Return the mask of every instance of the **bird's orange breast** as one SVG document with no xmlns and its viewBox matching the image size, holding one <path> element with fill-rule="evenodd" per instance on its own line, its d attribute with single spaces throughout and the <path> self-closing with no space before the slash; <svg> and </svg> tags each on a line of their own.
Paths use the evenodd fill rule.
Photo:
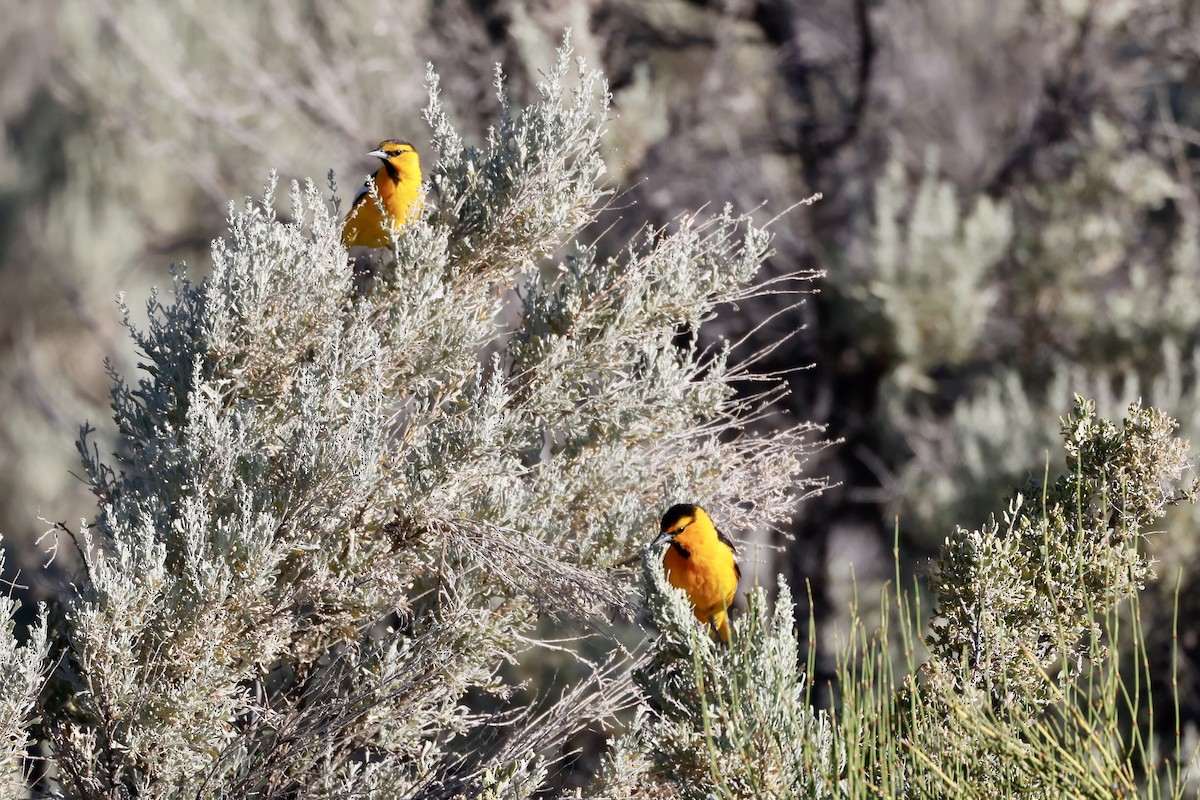
<svg viewBox="0 0 1200 800">
<path fill-rule="evenodd" d="M 664 568 L 671 585 L 686 591 L 693 605 L 696 618 L 706 623 L 719 613 L 723 613 L 732 603 L 736 593 L 738 578 L 733 551 L 722 544 L 708 547 L 688 547 L 688 542 L 681 536 L 675 541 L 680 547 L 672 546 L 668 547 L 664 556 Z M 689 554 L 686 558 L 679 548 L 687 550 Z"/>
<path fill-rule="evenodd" d="M 365 188 L 355 200 L 343 228 L 343 242 L 347 247 L 360 246 L 375 248 L 390 247 L 392 243 L 390 228 L 404 224 L 421 211 L 419 199 L 421 179 L 419 167 L 415 175 L 399 172 L 399 180 L 392 178 L 387 166 L 383 166 L 373 175 L 379 202 Z M 386 213 L 386 218 L 380 211 L 380 205 Z"/>
</svg>

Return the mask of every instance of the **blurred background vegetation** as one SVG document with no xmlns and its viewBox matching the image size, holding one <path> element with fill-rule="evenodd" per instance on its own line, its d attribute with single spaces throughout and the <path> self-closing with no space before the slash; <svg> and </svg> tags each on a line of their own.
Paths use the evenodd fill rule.
<svg viewBox="0 0 1200 800">
<path fill-rule="evenodd" d="M 425 63 L 433 63 L 460 129 L 477 133 L 494 111 L 493 64 L 500 61 L 518 91 L 529 89 L 569 25 L 577 53 L 609 75 L 615 110 L 607 136 L 613 207 L 603 224 L 623 232 L 726 203 L 775 221 L 774 273 L 822 268 L 821 291 L 806 306 L 752 334 L 763 343 L 803 327 L 769 366 L 791 372 L 790 413 L 827 426 L 841 444 L 825 451 L 813 467 L 840 485 L 800 507 L 792 541 L 737 531 L 760 544 L 746 575 L 810 583 L 819 641 L 829 641 L 855 589 L 865 598 L 890 574 L 894 530 L 908 569 L 925 562 L 957 524 L 978 528 L 1006 493 L 1058 462 L 1058 417 L 1069 410 L 1073 391 L 1099 399 L 1099 414 L 1115 419 L 1138 396 L 1181 420 L 1184 437 L 1200 436 L 1200 186 L 1200 21 L 1192 0 L 920 0 L 728 0 L 721 2 L 613 0 L 409 0 L 405 2 L 65 0 L 43 4 L 0 0 L 0 118 L 0 527 L 13 575 L 36 597 L 51 596 L 69 565 L 47 577 L 35 539 L 53 522 L 92 516 L 93 500 L 75 476 L 73 440 L 84 419 L 107 431 L 106 356 L 128 373 L 136 364 L 113 304 L 120 291 L 137 307 L 177 260 L 201 275 L 232 200 L 259 193 L 271 168 L 287 179 L 336 173 L 345 199 L 373 166 L 362 155 L 383 137 L 407 137 L 422 149 Z M 1175 570 L 1184 570 L 1181 619 L 1198 606 L 1196 509 L 1177 509 L 1151 543 L 1164 589 L 1142 602 L 1148 632 L 1163 631 L 1156 657 L 1168 662 Z M 1186 719 L 1200 718 L 1200 635 L 1189 628 L 1181 638 L 1180 697 Z M 723 316 L 723 335 L 744 336 L 772 311 L 767 299 Z M 784 215 L 792 204 L 819 191 L 824 200 Z M 818 681 L 833 674 L 830 660 L 818 663 Z"/>
</svg>

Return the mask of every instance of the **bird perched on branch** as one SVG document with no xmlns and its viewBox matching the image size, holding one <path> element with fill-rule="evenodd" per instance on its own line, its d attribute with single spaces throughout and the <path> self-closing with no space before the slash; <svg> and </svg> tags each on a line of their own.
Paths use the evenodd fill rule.
<svg viewBox="0 0 1200 800">
<path fill-rule="evenodd" d="M 732 541 L 719 532 L 703 508 L 692 504 L 677 504 L 668 509 L 661 520 L 660 533 L 651 543 L 652 548 L 665 543 L 669 544 L 663 559 L 664 569 L 671 585 L 685 590 L 693 604 L 695 616 L 702 622 L 709 624 L 722 641 L 728 643 L 730 639 L 727 611 L 734 599 L 740 575 Z"/>
<path fill-rule="evenodd" d="M 384 163 L 372 176 L 378 199 L 373 197 L 368 182 L 361 188 L 355 198 L 343 226 L 342 239 L 346 247 L 363 246 L 373 248 L 392 247 L 392 229 L 401 227 L 420 211 L 420 190 L 422 175 L 417 151 L 410 142 L 389 139 L 381 142 L 376 149 L 366 154 L 380 159 Z"/>
</svg>

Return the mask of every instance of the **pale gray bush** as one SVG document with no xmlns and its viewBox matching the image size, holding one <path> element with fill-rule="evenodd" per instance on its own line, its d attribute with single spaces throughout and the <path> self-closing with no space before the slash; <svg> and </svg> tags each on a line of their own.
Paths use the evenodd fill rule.
<svg viewBox="0 0 1200 800">
<path fill-rule="evenodd" d="M 892 479 L 893 506 L 905 522 L 908 534 L 928 541 L 958 524 L 968 527 L 982 523 L 988 505 L 1031 479 L 1042 480 L 1058 448 L 1060 419 L 1055 409 L 1067 404 L 1077 391 L 1093 399 L 1098 416 L 1110 419 L 1121 416 L 1131 403 L 1140 401 L 1172 411 L 1183 436 L 1192 437 L 1200 428 L 1200 352 L 1184 350 L 1170 337 L 1139 368 L 1102 366 L 1092 368 L 1064 361 L 1054 362 L 1047 375 L 1026 378 L 1014 369 L 998 369 L 973 392 L 958 398 L 949 414 L 939 420 L 924 410 L 913 411 L 894 404 L 891 422 L 914 453 Z M 1181 533 L 1194 517 L 1195 506 L 1176 508 L 1165 523 Z M 1188 552 L 1192 545 L 1190 536 L 1174 537 L 1168 547 L 1177 552 Z"/>
<path fill-rule="evenodd" d="M 935 602 L 933 628 L 923 636 L 918 595 L 905 588 L 882 591 L 883 624 L 869 629 L 854 608 L 838 662 L 836 704 L 828 712 L 812 708 L 806 672 L 797 662 L 792 603 L 785 584 L 772 613 L 760 588 L 750 592 L 747 612 L 733 619 L 731 645 L 719 644 L 694 622 L 685 594 L 667 585 L 656 553 L 644 563 L 643 580 L 658 635 L 653 661 L 636 672 L 643 699 L 628 733 L 614 740 L 595 797 L 709 798 L 875 797 L 938 798 L 1189 797 L 1185 770 L 1195 751 L 1176 740 L 1174 752 L 1152 728 L 1124 727 L 1122 719 L 1139 720 L 1153 701 L 1145 687 L 1151 665 L 1122 666 L 1122 649 L 1145 647 L 1148 636 L 1139 626 L 1137 597 L 1151 575 L 1142 540 L 1170 505 L 1194 496 L 1195 484 L 1183 481 L 1189 443 L 1175 435 L 1176 423 L 1157 409 L 1131 406 L 1120 423 L 1097 417 L 1095 402 L 1080 399 L 1060 429 L 1066 452 L 1065 472 L 1049 486 L 1015 494 L 1003 516 L 974 531 L 959 527 L 946 541 L 930 582 Z M 916 645 L 922 636 L 929 653 L 924 665 L 916 665 Z"/>
<path fill-rule="evenodd" d="M 608 260 L 573 239 L 596 214 L 606 93 L 598 74 L 579 66 L 573 91 L 563 88 L 572 66 L 565 45 L 533 104 L 515 109 L 497 80 L 501 119 L 480 149 L 465 147 L 440 103 L 434 76 L 427 115 L 434 141 L 426 215 L 406 227 L 371 281 L 356 281 L 340 239 L 338 219 L 314 185 L 292 185 L 286 218 L 277 212 L 274 180 L 261 201 L 230 209 L 228 235 L 212 245 L 213 277 L 198 285 L 177 271 L 170 300 L 150 299 L 148 328 L 130 331 L 145 361 L 136 380 L 113 373 L 112 405 L 121 446 L 111 457 L 100 454 L 87 426 L 78 441 L 88 482 L 100 501 L 95 521 L 74 534 L 86 568 L 62 621 L 64 659 L 43 710 L 66 797 L 376 797 L 529 796 L 568 735 L 632 702 L 631 662 L 582 662 L 592 677 L 544 712 L 510 704 L 501 664 L 538 657 L 537 617 L 604 626 L 611 611 L 630 613 L 629 588 L 610 566 L 651 535 L 662 508 L 682 498 L 701 498 L 732 527 L 788 519 L 798 495 L 821 490 L 822 481 L 798 478 L 816 429 L 798 422 L 771 436 L 738 436 L 745 417 L 768 412 L 779 391 L 737 400 L 729 383 L 755 376 L 727 367 L 728 352 L 676 346 L 677 333 L 708 321 L 718 305 L 789 286 L 750 286 L 768 245 L 767 234 L 730 214 L 650 231 Z M 484 696 L 499 710 L 486 713 L 470 699 Z"/>
<path fill-rule="evenodd" d="M 729 647 L 719 643 L 697 624 L 685 594 L 668 585 L 658 558 L 647 558 L 642 577 L 658 636 L 656 659 L 636 673 L 644 697 L 628 733 L 613 740 L 595 797 L 714 798 L 829 798 L 842 796 L 846 749 L 829 712 L 812 708 L 805 669 L 799 663 L 793 605 L 787 583 L 781 576 L 772 609 L 761 586 L 747 593 L 748 609 L 737 621 Z"/>
<path fill-rule="evenodd" d="M 1169 506 L 1194 495 L 1196 482 L 1182 483 L 1189 459 L 1189 442 L 1175 436 L 1176 422 L 1155 408 L 1130 407 L 1119 425 L 1097 416 L 1095 402 L 1076 397 L 1076 408 L 1061 424 L 1067 456 L 1065 473 L 1049 486 L 1032 485 L 1013 496 L 1004 515 L 973 531 L 959 527 L 945 542 L 930 583 L 937 602 L 927 644 L 932 655 L 908 686 L 920 698 L 913 721 L 913 785 L 981 797 L 1108 796 L 1132 791 L 1139 784 L 1154 797 L 1164 788 L 1158 781 L 1154 733 L 1118 730 L 1118 717 L 1143 711 L 1140 683 L 1148 679 L 1139 666 L 1132 675 L 1121 675 L 1117 645 L 1123 639 L 1118 608 L 1135 600 L 1153 574 L 1142 541 Z M 1135 622 L 1132 635 L 1135 649 L 1144 642 Z M 1166 782 L 1167 795 L 1185 788 Z"/>
<path fill-rule="evenodd" d="M 863 288 L 844 287 L 881 316 L 888 334 L 887 346 L 895 350 L 896 366 L 892 379 L 903 389 L 928 388 L 928 371 L 937 367 L 956 366 L 978 355 L 978 341 L 999 297 L 993 270 L 1005 254 L 1013 234 L 1012 211 L 1006 203 L 979 196 L 969 208 L 964 209 L 952 183 L 939 179 L 937 154 L 929 154 L 919 184 L 911 186 L 901 159 L 893 157 L 875 191 L 875 216 L 872 234 L 870 279 Z"/>
<path fill-rule="evenodd" d="M 26 759 L 30 757 L 30 727 L 35 721 L 37 700 L 49 669 L 48 655 L 47 614 L 45 607 L 40 609 L 36 623 L 29 628 L 24 642 L 19 642 L 14 635 L 19 603 L 12 598 L 10 589 L 0 592 L 0 796 L 18 797 L 25 787 Z M 0 547 L 0 574 L 5 569 L 4 550 Z"/>
</svg>

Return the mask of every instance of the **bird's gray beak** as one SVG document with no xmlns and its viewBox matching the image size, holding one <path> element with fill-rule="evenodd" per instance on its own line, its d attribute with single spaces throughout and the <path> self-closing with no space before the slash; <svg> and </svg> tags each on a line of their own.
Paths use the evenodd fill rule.
<svg viewBox="0 0 1200 800">
<path fill-rule="evenodd" d="M 382 160 L 387 160 L 388 156 L 386 152 L 380 149 L 377 149 L 367 153 L 366 155 L 370 157 L 374 157 L 378 158 Z"/>
<path fill-rule="evenodd" d="M 675 538 L 672 532 L 667 531 L 663 531 L 647 546 L 650 548 L 654 548 L 658 546 L 670 542 Z"/>
</svg>

